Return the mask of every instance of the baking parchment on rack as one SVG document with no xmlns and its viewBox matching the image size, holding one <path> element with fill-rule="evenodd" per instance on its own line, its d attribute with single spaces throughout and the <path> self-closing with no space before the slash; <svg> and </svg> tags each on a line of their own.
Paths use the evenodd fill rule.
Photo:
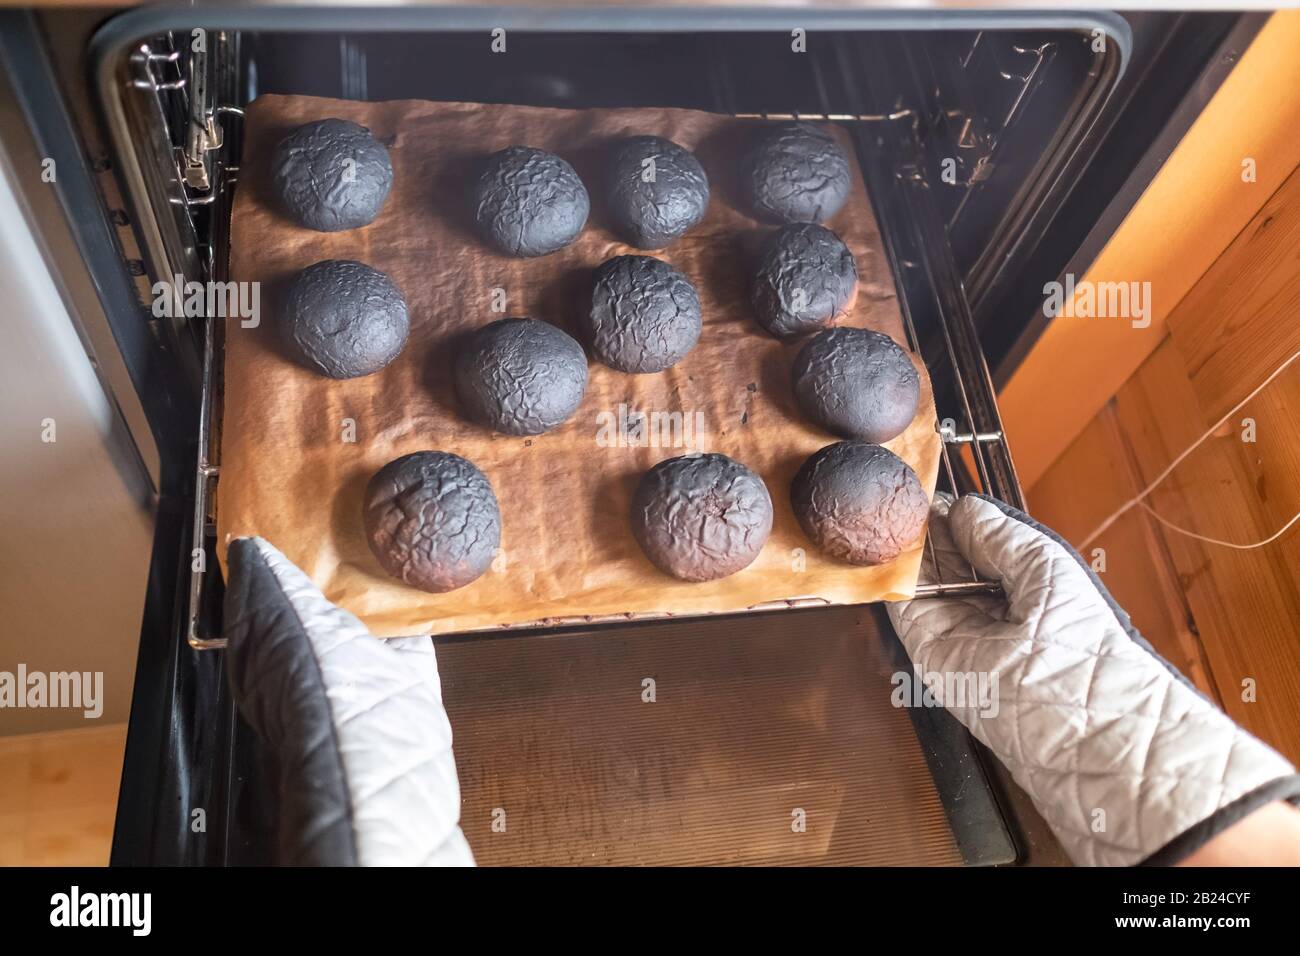
<svg viewBox="0 0 1300 956">
<path fill-rule="evenodd" d="M 726 70 L 715 71 L 711 85 L 715 111 L 759 122 L 803 119 L 835 122 L 850 130 L 889 258 L 909 344 L 926 359 L 939 407 L 936 428 L 943 440 L 938 490 L 956 494 L 980 490 L 1023 507 L 1021 490 L 1004 437 L 993 387 L 976 334 L 965 289 L 951 255 L 943 214 L 924 172 L 922 139 L 955 143 L 962 186 L 973 186 L 996 158 L 1000 129 L 1010 125 L 1046 72 L 1041 68 L 1054 52 L 1051 44 L 1013 50 L 1022 57 L 1012 70 L 996 57 L 984 58 L 1001 70 L 1010 111 L 1001 127 L 989 123 L 965 100 L 921 117 L 906 109 L 872 115 L 831 110 L 832 87 L 861 102 L 883 102 L 889 99 L 843 56 L 829 72 L 815 67 L 813 80 L 821 109 L 787 113 L 747 113 L 740 110 Z M 137 46 L 131 55 L 128 83 L 148 99 L 149 131 L 176 129 L 172 142 L 152 144 L 154 153 L 171 152 L 176 172 L 167 191 L 174 215 L 192 225 L 195 219 L 207 219 L 209 241 L 167 250 L 164 258 L 199 278 L 226 281 L 230 209 L 239 172 L 242 110 L 231 104 L 239 101 L 237 76 L 225 62 L 231 52 L 238 60 L 239 34 L 217 30 L 209 40 L 216 45 L 212 55 L 180 57 L 178 39 L 169 32 Z M 201 342 L 201 402 L 187 627 L 188 641 L 197 648 L 222 647 L 217 625 L 222 587 L 215 563 L 215 490 L 220 474 L 223 323 L 203 318 L 197 328 Z M 936 564 L 932 540 L 926 539 L 917 597 L 997 592 L 997 583 L 979 580 L 974 571 L 954 581 Z M 958 65 L 968 73 L 986 36 L 976 31 Z M 771 609 L 823 602 L 778 602 Z"/>
<path fill-rule="evenodd" d="M 879 138 L 893 139 L 900 155 L 916 135 L 914 115 L 906 111 L 883 116 L 812 113 L 752 115 L 740 114 L 738 118 L 762 122 L 801 119 L 836 122 L 851 129 L 880 223 L 895 276 L 901 288 L 906 281 L 934 293 L 931 302 L 917 302 L 917 295 L 899 295 L 910 347 L 924 357 L 937 390 L 954 397 L 952 407 L 941 406 L 936 427 L 942 439 L 940 489 L 952 494 L 978 489 L 1017 505 L 1022 503 L 1013 465 L 1004 440 L 990 376 L 980 353 L 964 296 L 950 261 L 943 256 L 944 243 L 929 230 L 941 229 L 924 177 L 915 163 L 899 164 L 883 194 L 880 182 L 870 174 L 868 158 L 881 155 Z M 201 414 L 193 528 L 196 541 L 203 541 L 203 553 L 196 552 L 190 573 L 188 642 L 197 649 L 222 648 L 225 640 L 203 628 L 205 596 L 215 559 L 215 514 L 213 490 L 220 476 L 221 366 L 221 320 L 207 319 L 204 324 Z M 969 577 L 956 580 L 939 566 L 928 533 L 917 597 L 996 592 L 997 583 L 980 580 L 972 567 Z M 220 230 L 225 224 L 237 170 L 217 161 L 213 186 Z M 940 333 L 937 344 L 924 349 L 914 313 L 918 304 L 937 320 Z M 819 599 L 797 599 L 755 606 L 753 612 L 825 604 Z M 951 446 L 970 448 L 967 460 L 973 464 L 975 487 L 964 479 L 969 470 L 955 462 Z M 212 256 L 216 280 L 224 281 L 224 256 Z M 900 203 L 911 212 L 907 215 L 888 214 L 882 210 Z M 602 621 L 585 616 L 566 623 L 588 625 Z M 218 231 L 213 246 L 223 238 Z"/>
<path fill-rule="evenodd" d="M 943 258 L 941 243 L 927 242 L 927 226 L 936 225 L 926 183 L 914 164 L 897 166 L 893 190 L 910 195 L 910 237 L 891 237 L 889 225 L 881 225 L 896 278 L 918 270 L 920 283 L 936 293 L 935 311 L 941 328 L 940 350 L 923 351 L 911 300 L 900 296 L 909 345 L 926 359 L 932 377 L 951 386 L 944 391 L 956 396 L 956 409 L 942 409 L 934 427 L 942 439 L 940 489 L 955 494 L 973 489 L 961 479 L 967 470 L 955 462 L 949 446 L 968 446 L 979 489 L 1019 504 L 1019 490 L 1004 442 L 990 379 L 970 326 L 970 314 L 950 263 Z M 216 487 L 220 474 L 221 380 L 221 321 L 206 320 L 204 325 L 203 382 L 194 521 L 195 540 L 205 541 L 203 558 L 196 554 L 190 582 L 190 644 L 200 649 L 220 648 L 225 641 L 203 629 L 204 600 L 216 531 Z M 822 120 L 853 127 L 860 154 L 879 150 L 879 143 L 865 142 L 866 128 L 887 124 L 901 132 L 900 147 L 915 135 L 913 115 L 904 111 L 881 117 L 815 113 L 737 116 L 755 121 Z M 972 567 L 969 578 L 955 579 L 938 564 L 928 532 L 917 597 L 933 597 L 951 593 L 996 593 L 997 583 L 980 580 Z M 217 205 L 228 203 L 235 172 L 218 162 L 216 168 Z M 796 598 L 752 607 L 756 611 L 827 604 L 818 598 Z M 547 620 L 546 626 L 603 623 L 599 618 L 583 617 L 570 620 Z M 212 260 L 220 281 L 225 255 L 216 255 Z M 636 617 L 650 619 L 669 616 L 649 614 Z M 627 620 L 624 614 L 607 620 Z M 947 286 L 949 296 L 938 295 Z"/>
<path fill-rule="evenodd" d="M 947 396 L 947 404 L 940 405 L 935 427 L 942 439 L 939 490 L 955 494 L 979 490 L 1021 506 L 1020 490 L 1003 434 L 991 380 L 977 341 L 963 289 L 949 256 L 940 218 L 919 163 L 918 126 L 915 114 L 905 110 L 885 115 L 820 113 L 736 114 L 737 118 L 765 123 L 798 119 L 834 122 L 849 129 L 880 225 L 896 283 L 909 346 L 924 357 L 939 396 Z M 221 382 L 223 331 L 221 320 L 204 319 L 201 412 L 193 531 L 196 545 L 190 578 L 187 639 L 197 649 L 221 648 L 225 642 L 207 622 L 215 567 L 215 487 L 220 475 Z M 226 281 L 226 229 L 239 167 L 223 163 L 224 150 L 218 144 L 208 194 L 200 199 L 215 215 L 209 275 L 216 281 Z M 966 593 L 996 593 L 998 584 L 980 579 L 973 569 L 958 580 L 940 567 L 927 532 L 917 598 Z M 827 604 L 818 598 L 801 598 L 753 606 L 752 612 Z M 547 620 L 546 626 L 583 625 L 629 620 L 625 614 L 606 618 L 585 616 L 568 621 Z M 964 452 L 964 462 L 957 462 L 949 445 Z M 221 111 L 232 119 L 243 115 L 233 108 Z M 664 618 L 672 615 L 645 614 L 636 619 Z M 923 321 L 927 334 L 918 334 Z"/>
</svg>

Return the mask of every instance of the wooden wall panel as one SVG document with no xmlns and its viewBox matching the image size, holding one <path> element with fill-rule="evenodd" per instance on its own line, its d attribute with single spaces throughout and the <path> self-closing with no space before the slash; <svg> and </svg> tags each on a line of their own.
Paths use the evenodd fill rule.
<svg viewBox="0 0 1300 956">
<path fill-rule="evenodd" d="M 1290 176 L 1182 302 L 1170 322 L 1170 332 L 1184 360 L 1194 392 L 1209 423 L 1216 421 L 1256 386 L 1262 378 L 1300 350 L 1300 169 Z"/>
<path fill-rule="evenodd" d="M 1131 510 L 1081 551 L 1091 564 L 1096 560 L 1095 549 L 1104 550 L 1105 570 L 1099 570 L 1099 577 L 1157 651 L 1185 674 L 1206 694 L 1217 700 L 1217 691 L 1173 564 L 1153 520 L 1140 510 Z M 1031 490 L 1029 505 L 1033 514 L 1078 547 L 1105 519 L 1140 489 L 1137 473 L 1113 403 L 1103 409 Z"/>
<path fill-rule="evenodd" d="M 1029 491 L 1033 513 L 1077 544 L 1109 513 L 1150 482 L 1233 407 L 1263 383 L 1300 345 L 1300 172 L 1295 170 L 1168 318 L 1169 335 Z M 1159 524 L 1135 508 L 1098 540 L 1110 557 L 1106 583 L 1166 656 L 1185 669 L 1203 663 L 1203 678 L 1192 674 L 1200 686 L 1212 686 L 1229 715 L 1300 763 L 1300 527 L 1261 549 L 1239 550 L 1198 540 Z M 1300 360 L 1286 369 L 1181 463 L 1146 500 L 1157 515 L 1195 534 L 1242 544 L 1265 539 L 1300 510 L 1300 438 L 1294 414 L 1300 407 Z M 1253 441 L 1245 440 L 1245 420 L 1254 421 Z M 1253 682 L 1254 699 L 1243 693 L 1245 681 Z M 1126 458 L 1131 471 L 1126 483 L 1122 465 Z M 1175 609 L 1162 618 L 1161 606 Z"/>
<path fill-rule="evenodd" d="M 1164 536 L 1227 713 L 1300 762 L 1300 594 L 1297 590 L 1297 564 L 1300 557 L 1300 535 L 1291 534 L 1257 551 L 1236 551 L 1165 530 Z M 1282 429 L 1274 430 L 1271 448 L 1242 442 L 1239 427 L 1218 432 L 1183 462 L 1147 500 L 1154 511 L 1183 528 L 1218 539 L 1243 543 L 1266 537 L 1283 523 L 1267 500 L 1268 480 L 1261 484 L 1260 461 L 1296 438 Z M 1120 420 L 1133 445 L 1145 485 L 1206 428 L 1182 357 L 1171 342 L 1161 348 L 1116 398 Z M 1265 394 L 1241 412 L 1272 423 L 1277 414 L 1266 409 L 1286 396 Z M 1300 402 L 1300 369 L 1291 381 L 1277 380 L 1271 389 L 1289 388 Z M 1243 679 L 1256 682 L 1256 701 L 1242 700 Z M 1300 486 L 1299 469 L 1289 479 Z M 1287 517 L 1300 507 L 1292 492 L 1293 507 Z"/>
</svg>

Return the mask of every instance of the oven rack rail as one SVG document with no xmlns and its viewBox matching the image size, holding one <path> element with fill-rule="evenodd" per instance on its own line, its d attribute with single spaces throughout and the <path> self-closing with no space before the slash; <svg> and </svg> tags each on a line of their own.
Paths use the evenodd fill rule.
<svg viewBox="0 0 1300 956">
<path fill-rule="evenodd" d="M 957 495 L 965 484 L 958 477 L 968 471 L 954 461 L 955 449 L 967 449 L 979 490 L 1019 506 L 1024 504 L 1004 437 L 992 382 L 977 339 L 964 291 L 951 260 L 944 254 L 943 227 L 915 152 L 896 161 L 891 185 L 896 192 L 907 194 L 918 257 L 905 259 L 888 243 L 896 278 L 899 270 L 921 270 L 925 284 L 946 300 L 935 303 L 943 348 L 938 362 L 926 361 L 935 382 L 950 381 L 957 404 L 954 414 L 939 417 L 934 425 L 941 440 L 941 465 L 938 490 Z M 207 632 L 202 625 L 205 591 L 215 556 L 215 490 L 220 474 L 217 435 L 221 417 L 220 360 L 217 320 L 203 319 L 202 381 L 195 503 L 192 529 L 195 548 L 189 583 L 187 636 L 191 647 L 201 650 L 224 648 L 224 637 Z M 805 120 L 834 122 L 854 128 L 860 163 L 864 163 L 864 149 L 871 149 L 861 133 L 863 127 L 884 125 L 896 128 L 903 150 L 916 150 L 918 119 L 910 110 L 885 114 L 845 114 L 818 112 L 734 114 L 737 118 L 762 122 Z M 981 579 L 973 567 L 956 579 L 940 565 L 932 535 L 927 527 L 917 599 L 964 594 L 997 594 L 998 583 Z M 505 629 L 524 631 L 541 628 L 670 618 L 672 614 L 632 614 L 549 619 Z M 228 223 L 230 195 L 238 167 L 228 167 L 228 176 L 218 169 L 209 202 L 219 213 L 219 223 Z M 807 597 L 765 603 L 741 613 L 827 605 L 825 598 Z M 909 347 L 922 355 L 922 342 L 906 297 L 899 295 Z M 224 257 L 210 257 L 216 278 L 226 279 Z M 879 216 L 878 188 L 871 196 Z"/>
</svg>

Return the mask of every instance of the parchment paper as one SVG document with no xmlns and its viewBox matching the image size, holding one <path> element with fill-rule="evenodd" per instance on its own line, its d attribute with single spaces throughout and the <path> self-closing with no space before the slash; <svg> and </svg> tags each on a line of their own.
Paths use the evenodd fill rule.
<svg viewBox="0 0 1300 956">
<path fill-rule="evenodd" d="M 261 534 L 303 569 L 331 600 L 358 615 L 377 636 L 449 632 L 615 615 L 712 613 L 813 596 L 834 604 L 908 597 L 915 587 L 922 542 L 890 565 L 860 569 L 824 557 L 804 538 L 789 505 L 789 481 L 809 454 L 836 439 L 805 421 L 795 405 L 788 373 L 799 344 L 780 343 L 760 331 L 750 314 L 745 286 L 758 249 L 772 230 L 737 211 L 733 180 L 744 145 L 760 130 L 755 121 L 677 109 L 560 109 L 411 101 L 368 103 L 267 95 L 248 106 L 239 189 L 233 212 L 230 265 L 233 280 L 262 282 L 260 326 L 248 330 L 233 318 L 225 323 L 224 408 L 217 507 L 220 560 L 235 536 Z M 633 376 L 592 363 L 585 401 L 569 423 L 533 438 L 496 436 L 459 414 L 449 374 L 455 346 L 467 331 L 500 317 L 525 315 L 555 323 L 585 342 L 581 329 L 594 268 L 611 256 L 632 252 L 606 229 L 599 161 L 611 138 L 631 134 L 663 135 L 696 152 L 711 179 L 712 201 L 705 221 L 658 255 L 685 273 L 699 289 L 705 323 L 699 344 L 680 364 L 660 374 Z M 394 457 L 425 449 L 450 451 L 472 460 L 492 481 L 503 515 L 502 551 L 492 571 L 460 590 L 427 594 L 388 577 L 369 551 L 360 521 L 363 489 L 371 474 Z M 764 477 L 775 505 L 774 529 L 764 550 L 749 568 L 719 582 L 683 583 L 661 573 L 646 560 L 629 530 L 629 499 L 639 477 L 656 462 L 694 450 L 720 451 L 744 463 Z M 412 322 L 411 338 L 403 354 L 382 372 L 360 379 L 332 382 L 284 358 L 274 331 L 284 283 L 300 268 L 331 257 L 361 260 L 387 273 L 405 293 Z M 298 228 L 281 215 L 268 191 L 268 157 L 275 143 L 297 124 L 330 116 L 359 122 L 388 144 L 396 178 L 382 215 L 368 227 L 329 235 Z M 472 231 L 467 197 L 475 164 L 488 153 L 515 143 L 552 150 L 572 162 L 592 194 L 592 215 L 582 236 L 567 248 L 538 260 L 511 260 L 488 249 Z M 844 324 L 877 328 L 906 345 L 893 283 L 867 195 L 855 166 L 852 198 L 829 224 L 856 255 L 861 287 Z M 915 421 L 889 447 L 911 464 L 932 495 L 940 456 L 930 383 L 919 360 L 923 395 Z M 662 415 L 637 429 L 636 412 Z M 678 447 L 636 447 L 655 438 Z"/>
</svg>

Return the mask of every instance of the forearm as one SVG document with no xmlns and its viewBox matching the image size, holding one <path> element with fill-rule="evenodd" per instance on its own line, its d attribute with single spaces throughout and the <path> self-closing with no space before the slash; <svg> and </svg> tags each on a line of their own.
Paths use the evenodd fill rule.
<svg viewBox="0 0 1300 956">
<path fill-rule="evenodd" d="M 1182 861 L 1181 866 L 1300 866 L 1300 810 L 1283 801 L 1277 801 L 1260 808 L 1218 835 Z"/>
</svg>

